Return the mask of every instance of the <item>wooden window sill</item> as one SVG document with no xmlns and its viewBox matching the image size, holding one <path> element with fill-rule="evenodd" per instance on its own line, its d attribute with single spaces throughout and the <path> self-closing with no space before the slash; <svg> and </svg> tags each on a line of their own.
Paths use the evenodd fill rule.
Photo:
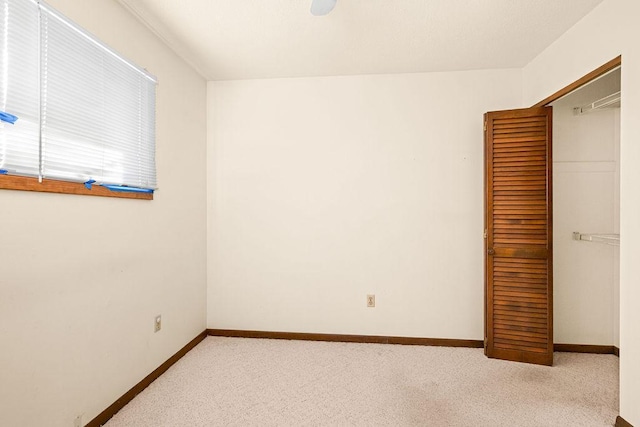
<svg viewBox="0 0 640 427">
<path fill-rule="evenodd" d="M 135 199 L 153 200 L 153 193 L 135 193 L 112 191 L 104 187 L 97 185 L 93 185 L 91 189 L 87 189 L 84 184 L 79 183 L 45 179 L 40 183 L 37 178 L 5 175 L 0 175 L 0 189 L 17 190 L 55 193 L 83 195 Z"/>
</svg>

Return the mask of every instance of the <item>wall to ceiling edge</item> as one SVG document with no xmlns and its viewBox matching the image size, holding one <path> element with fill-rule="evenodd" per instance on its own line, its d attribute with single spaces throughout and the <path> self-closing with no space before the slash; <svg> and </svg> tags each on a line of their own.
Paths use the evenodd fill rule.
<svg viewBox="0 0 640 427">
<path fill-rule="evenodd" d="M 640 327 L 640 289 L 637 285 L 640 274 L 640 265 L 637 261 L 640 257 L 640 202 L 640 170 L 637 166 L 640 162 L 640 100 L 640 45 L 636 44 L 640 36 L 640 27 L 637 20 L 640 15 L 640 4 L 633 0 L 605 0 L 523 69 L 523 95 L 524 105 L 532 105 L 619 55 L 622 55 L 622 97 L 620 137 L 620 232 L 621 236 L 620 259 L 620 408 L 621 416 L 634 425 L 640 425 L 640 406 L 636 405 L 640 392 Z"/>
</svg>

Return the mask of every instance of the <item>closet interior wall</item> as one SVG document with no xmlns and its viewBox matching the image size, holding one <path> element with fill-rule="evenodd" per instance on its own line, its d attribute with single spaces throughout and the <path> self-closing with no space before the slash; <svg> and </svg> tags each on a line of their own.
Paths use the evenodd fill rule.
<svg viewBox="0 0 640 427">
<path fill-rule="evenodd" d="M 609 244 L 574 240 L 572 233 L 619 234 L 620 178 L 620 107 L 615 105 L 583 114 L 577 114 L 574 109 L 620 90 L 620 71 L 617 70 L 553 103 L 554 110 L 553 147 L 554 283 L 554 330 L 556 343 L 604 345 L 619 346 L 619 246 Z"/>
</svg>

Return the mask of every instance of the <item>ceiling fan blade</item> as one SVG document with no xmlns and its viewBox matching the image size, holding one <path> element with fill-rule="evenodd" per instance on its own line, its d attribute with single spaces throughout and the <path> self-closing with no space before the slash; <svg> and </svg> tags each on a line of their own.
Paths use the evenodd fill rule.
<svg viewBox="0 0 640 427">
<path fill-rule="evenodd" d="M 312 0 L 311 11 L 312 15 L 317 16 L 321 16 L 326 15 L 333 10 L 336 4 L 337 0 Z"/>
</svg>

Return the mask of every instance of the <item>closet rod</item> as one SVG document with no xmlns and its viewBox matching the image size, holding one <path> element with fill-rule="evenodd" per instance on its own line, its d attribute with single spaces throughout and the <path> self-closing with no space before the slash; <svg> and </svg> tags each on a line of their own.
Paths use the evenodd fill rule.
<svg viewBox="0 0 640 427">
<path fill-rule="evenodd" d="M 617 92 L 580 107 L 574 107 L 574 114 L 578 115 L 587 113 L 603 108 L 612 107 L 616 107 L 615 104 L 620 102 L 621 98 L 621 91 L 617 91 Z"/>
<path fill-rule="evenodd" d="M 620 234 L 591 234 L 587 233 L 573 232 L 573 240 L 582 241 L 586 241 L 598 243 L 602 243 L 615 246 L 619 246 L 620 242 Z"/>
</svg>

